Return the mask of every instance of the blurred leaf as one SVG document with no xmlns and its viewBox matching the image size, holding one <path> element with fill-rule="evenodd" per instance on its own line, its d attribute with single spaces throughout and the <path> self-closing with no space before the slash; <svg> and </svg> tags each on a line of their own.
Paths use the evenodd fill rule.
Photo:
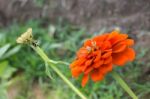
<svg viewBox="0 0 150 99">
<path fill-rule="evenodd" d="M 4 45 L 4 46 L 0 48 L 0 60 L 2 57 L 10 47 L 10 44 L 8 44 Z"/>
<path fill-rule="evenodd" d="M 6 58 L 10 57 L 10 56 L 15 54 L 20 50 L 21 46 L 17 46 L 13 48 L 7 52 L 3 58 L 3 59 Z"/>
<path fill-rule="evenodd" d="M 4 61 L 0 63 L 0 77 L 3 79 L 8 79 L 12 74 L 12 73 L 16 71 L 16 69 L 12 67 L 9 66 L 8 61 Z"/>
<path fill-rule="evenodd" d="M 1 78 L 8 65 L 8 61 L 4 61 L 0 63 L 0 76 Z"/>
<path fill-rule="evenodd" d="M 5 71 L 3 75 L 3 78 L 6 79 L 7 79 L 12 76 L 13 72 L 17 71 L 16 70 L 15 68 L 8 66 Z"/>
<path fill-rule="evenodd" d="M 7 95 L 7 91 L 1 84 L 0 86 L 0 99 L 8 99 Z"/>
<path fill-rule="evenodd" d="M 52 76 L 51 72 L 49 70 L 49 65 L 46 61 L 45 63 L 45 71 L 47 75 L 50 79 L 54 79 Z"/>
</svg>

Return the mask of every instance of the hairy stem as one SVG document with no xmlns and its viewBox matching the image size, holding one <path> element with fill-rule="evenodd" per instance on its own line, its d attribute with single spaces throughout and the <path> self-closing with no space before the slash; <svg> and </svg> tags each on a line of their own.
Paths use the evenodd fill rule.
<svg viewBox="0 0 150 99">
<path fill-rule="evenodd" d="M 65 81 L 67 85 L 77 94 L 82 98 L 80 99 L 87 99 L 73 84 L 67 79 L 55 65 L 56 64 L 62 63 L 63 64 L 68 64 L 68 63 L 61 61 L 56 61 L 50 60 L 41 48 L 37 46 L 38 47 L 32 46 L 31 46 L 37 53 L 38 55 L 39 53 L 39 57 L 40 55 L 42 59 L 50 65 L 48 66 L 52 66 L 51 67 L 64 81 L 64 83 Z"/>
</svg>

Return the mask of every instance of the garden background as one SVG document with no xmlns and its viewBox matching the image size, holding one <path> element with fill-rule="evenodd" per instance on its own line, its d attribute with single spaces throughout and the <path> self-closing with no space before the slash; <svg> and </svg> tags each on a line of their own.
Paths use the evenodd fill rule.
<svg viewBox="0 0 150 99">
<path fill-rule="evenodd" d="M 39 56 L 29 47 L 25 45 L 20 45 L 16 44 L 16 39 L 21 33 L 25 32 L 27 28 L 32 27 L 34 36 L 38 40 L 39 44 L 44 50 L 51 59 L 60 60 L 70 62 L 74 59 L 76 50 L 82 45 L 84 40 L 86 39 L 102 33 L 111 31 L 115 28 L 120 28 L 123 33 L 127 33 L 129 37 L 135 40 L 136 59 L 134 62 L 126 64 L 123 68 L 117 68 L 116 70 L 128 84 L 138 96 L 141 99 L 149 99 L 150 95 L 150 53 L 149 49 L 150 35 L 150 0 L 0 0 L 0 99 L 79 99 L 79 97 L 66 85 L 62 79 L 61 79 L 49 68 L 52 78 L 53 79 L 49 79 L 45 72 L 45 67 L 43 62 Z M 104 80 L 100 82 L 96 83 L 91 82 L 83 89 L 80 84 L 81 79 L 73 79 L 70 72 L 69 66 L 59 65 L 58 68 L 69 78 L 72 83 L 91 99 L 131 99 L 127 94 L 112 77 L 109 73 Z"/>
</svg>

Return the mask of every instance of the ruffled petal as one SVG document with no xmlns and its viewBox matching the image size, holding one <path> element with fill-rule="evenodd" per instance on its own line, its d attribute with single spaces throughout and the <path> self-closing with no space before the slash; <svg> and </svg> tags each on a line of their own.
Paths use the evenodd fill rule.
<svg viewBox="0 0 150 99">
<path fill-rule="evenodd" d="M 76 67 L 71 69 L 72 76 L 76 78 L 77 77 L 82 73 L 82 71 L 80 67 Z"/>
<path fill-rule="evenodd" d="M 94 41 L 99 42 L 103 42 L 105 39 L 106 41 L 106 39 L 108 36 L 108 34 L 103 34 L 105 35 L 100 35 L 93 38 Z"/>
<path fill-rule="evenodd" d="M 126 55 L 124 53 L 125 51 L 121 53 L 118 53 L 112 54 L 112 57 L 113 61 L 112 59 L 113 64 L 117 65 L 122 66 L 124 65 L 127 60 L 128 62 L 128 59 Z"/>
<path fill-rule="evenodd" d="M 126 34 L 120 34 L 114 37 L 115 38 L 110 39 L 110 41 L 112 45 L 112 46 L 118 43 L 119 42 L 126 40 L 128 37 L 128 35 Z"/>
<path fill-rule="evenodd" d="M 103 59 L 110 57 L 112 53 L 111 51 L 104 53 L 102 56 Z"/>
<path fill-rule="evenodd" d="M 97 54 L 95 60 L 94 58 L 94 62 L 100 61 L 101 57 L 101 51 L 99 51 L 95 54 Z"/>
<path fill-rule="evenodd" d="M 84 74 L 86 74 L 90 73 L 93 69 L 93 68 L 94 67 L 90 66 L 86 68 L 84 72 Z"/>
<path fill-rule="evenodd" d="M 97 62 L 93 63 L 92 67 L 93 66 L 95 68 L 97 68 L 101 66 L 104 62 L 104 60 L 100 60 Z"/>
<path fill-rule="evenodd" d="M 92 73 L 91 74 L 91 79 L 95 82 L 102 80 L 104 77 L 103 73 L 102 75 L 101 72 L 100 73 L 98 69 L 94 69 Z"/>
<path fill-rule="evenodd" d="M 101 72 L 101 74 L 105 75 L 109 72 L 112 71 L 113 68 L 112 65 L 113 67 L 112 63 L 108 63 L 110 64 L 104 64 L 100 67 L 99 68 L 99 72 Z"/>
<path fill-rule="evenodd" d="M 112 31 L 109 35 L 107 39 L 108 40 L 109 40 L 117 36 L 118 35 L 119 35 L 118 31 Z"/>
<path fill-rule="evenodd" d="M 130 39 L 128 39 L 126 40 L 125 41 L 128 46 L 133 46 L 134 44 L 134 40 Z"/>
<path fill-rule="evenodd" d="M 101 47 L 102 50 L 105 50 L 111 48 L 112 45 L 111 44 L 109 41 L 105 41 L 105 43 L 104 41 Z"/>
<path fill-rule="evenodd" d="M 72 68 L 76 66 L 78 66 L 84 64 L 84 62 L 87 60 L 83 58 L 79 58 L 81 59 L 78 59 L 74 61 L 70 64 L 71 69 Z"/>
<path fill-rule="evenodd" d="M 113 53 L 117 53 L 121 52 L 125 50 L 127 46 L 124 44 L 120 44 L 122 43 L 116 45 L 112 48 L 113 50 L 112 51 Z"/>
<path fill-rule="evenodd" d="M 92 40 L 87 40 L 84 42 L 84 46 L 91 46 L 92 44 Z"/>
<path fill-rule="evenodd" d="M 89 53 L 89 51 L 84 47 L 82 47 L 82 49 L 81 47 L 77 53 L 77 58 L 85 58 Z"/>
<path fill-rule="evenodd" d="M 127 48 L 127 49 L 124 53 L 126 56 L 126 58 L 127 56 L 129 61 L 133 61 L 135 58 L 135 51 L 131 48 Z"/>
<path fill-rule="evenodd" d="M 107 64 L 112 62 L 112 57 L 111 56 L 105 59 L 103 64 Z"/>
<path fill-rule="evenodd" d="M 131 48 L 126 48 L 126 50 L 124 50 L 124 51 L 120 53 L 112 54 L 113 60 L 113 64 L 122 66 L 123 65 L 128 61 L 133 61 L 135 58 L 135 53 L 133 49 Z"/>
<path fill-rule="evenodd" d="M 83 88 L 87 83 L 89 79 L 89 76 L 88 75 L 84 75 L 82 79 L 82 83 L 81 84 Z"/>
</svg>

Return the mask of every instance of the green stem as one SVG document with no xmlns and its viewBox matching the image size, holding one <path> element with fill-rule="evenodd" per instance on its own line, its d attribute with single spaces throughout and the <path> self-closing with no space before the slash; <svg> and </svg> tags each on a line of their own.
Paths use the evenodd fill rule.
<svg viewBox="0 0 150 99">
<path fill-rule="evenodd" d="M 138 99 L 138 98 L 130 88 L 125 82 L 117 73 L 113 71 L 112 74 L 112 75 L 117 82 L 118 80 L 118 82 L 125 91 L 134 99 Z"/>
<path fill-rule="evenodd" d="M 60 61 L 57 62 L 57 61 L 50 60 L 40 47 L 37 47 L 31 46 L 42 58 L 45 62 L 47 62 L 56 73 L 62 78 L 73 91 L 77 93 L 75 94 L 77 94 L 83 99 L 87 99 L 74 85 L 67 79 L 55 65 L 55 64 L 60 63 L 67 64 L 67 63 Z"/>
</svg>

